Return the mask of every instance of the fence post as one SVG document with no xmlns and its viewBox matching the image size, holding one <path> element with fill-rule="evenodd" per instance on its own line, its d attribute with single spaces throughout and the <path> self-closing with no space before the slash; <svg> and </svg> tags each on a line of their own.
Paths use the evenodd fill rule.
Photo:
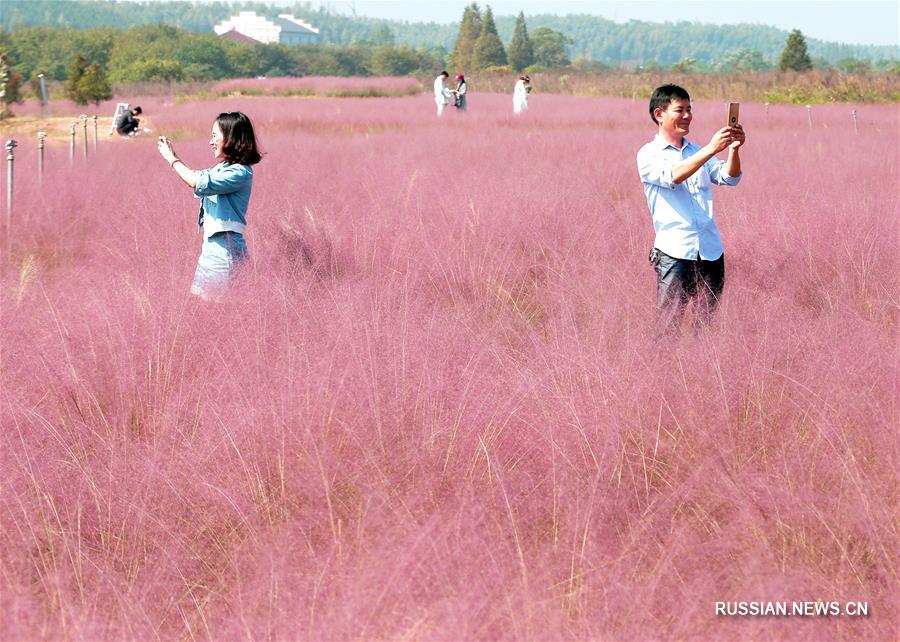
<svg viewBox="0 0 900 642">
<path fill-rule="evenodd" d="M 857 115 L 857 111 L 854 107 L 851 111 L 853 121 L 854 129 L 855 134 L 858 135 L 859 133 Z"/>
<path fill-rule="evenodd" d="M 69 139 L 69 156 L 70 166 L 74 161 L 75 137 L 75 133 L 76 121 L 71 119 L 70 124 Z"/>
<path fill-rule="evenodd" d="M 14 158 L 13 149 L 17 146 L 17 142 L 12 139 L 8 139 L 5 146 L 7 153 L 7 198 L 5 222 L 6 250 L 8 257 L 11 244 L 11 226 L 13 202 L 13 194 Z"/>
<path fill-rule="evenodd" d="M 80 117 L 82 122 L 83 132 L 83 156 L 86 160 L 88 156 L 88 147 L 87 124 L 88 116 L 83 113 Z"/>
<path fill-rule="evenodd" d="M 38 152 L 39 150 L 38 159 L 39 181 L 41 184 L 43 181 L 44 165 L 44 153 L 46 133 L 43 131 L 38 131 Z"/>
<path fill-rule="evenodd" d="M 808 104 L 806 105 L 808 120 L 808 127 L 811 131 L 812 127 L 812 106 Z"/>
<path fill-rule="evenodd" d="M 96 155 L 98 142 L 98 117 L 95 113 L 93 116 L 93 146 L 95 155 Z"/>
<path fill-rule="evenodd" d="M 42 106 L 42 113 L 46 115 L 49 110 L 49 106 L 48 95 L 46 86 L 45 77 L 43 73 L 38 75 L 40 86 Z"/>
</svg>

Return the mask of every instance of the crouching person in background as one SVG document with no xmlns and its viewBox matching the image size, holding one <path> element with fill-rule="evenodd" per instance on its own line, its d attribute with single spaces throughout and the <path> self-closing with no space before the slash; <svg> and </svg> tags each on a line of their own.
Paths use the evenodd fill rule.
<svg viewBox="0 0 900 642">
<path fill-rule="evenodd" d="M 198 223 L 203 233 L 204 240 L 191 289 L 192 293 L 206 300 L 220 300 L 229 283 L 248 257 L 244 234 L 247 223 L 246 217 L 252 188 L 253 166 L 261 160 L 252 124 L 249 118 L 241 112 L 221 113 L 213 123 L 210 146 L 217 164 L 211 168 L 193 171 L 176 155 L 170 141 L 164 137 L 159 138 L 158 151 L 185 184 L 192 188 L 196 197 L 201 199 Z"/>
<path fill-rule="evenodd" d="M 691 102 L 688 92 L 679 86 L 669 84 L 656 88 L 651 97 L 649 107 L 650 115 L 657 128 L 655 139 L 642 147 L 637 154 L 637 164 L 655 230 L 655 242 L 649 258 L 656 272 L 658 321 L 662 334 L 678 330 L 687 304 L 695 298 L 695 328 L 708 322 L 723 292 L 725 277 L 724 251 L 713 209 L 712 185 L 736 186 L 742 177 L 739 149 L 746 140 L 740 124 L 720 128 L 705 146 L 695 145 L 686 139 L 692 120 Z M 727 160 L 716 159 L 715 155 L 727 149 Z"/>
<path fill-rule="evenodd" d="M 142 109 L 139 105 L 132 109 L 125 109 L 118 118 L 116 124 L 116 132 L 121 136 L 130 136 L 135 135 L 140 132 L 140 119 L 135 116 L 142 115 Z"/>
</svg>

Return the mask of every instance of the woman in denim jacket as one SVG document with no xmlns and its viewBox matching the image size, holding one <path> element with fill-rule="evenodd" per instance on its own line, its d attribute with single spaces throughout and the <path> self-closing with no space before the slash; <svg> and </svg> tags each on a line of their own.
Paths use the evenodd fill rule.
<svg viewBox="0 0 900 642">
<path fill-rule="evenodd" d="M 193 171 L 175 154 L 171 142 L 165 137 L 159 137 L 158 150 L 185 184 L 192 188 L 196 197 L 201 199 L 198 223 L 202 229 L 204 241 L 191 288 L 192 293 L 206 300 L 217 300 L 237 270 L 247 260 L 247 249 L 243 234 L 246 227 L 246 215 L 252 188 L 253 166 L 261 160 L 251 121 L 241 112 L 220 113 L 212 126 L 211 147 L 218 164 L 211 168 Z"/>
</svg>

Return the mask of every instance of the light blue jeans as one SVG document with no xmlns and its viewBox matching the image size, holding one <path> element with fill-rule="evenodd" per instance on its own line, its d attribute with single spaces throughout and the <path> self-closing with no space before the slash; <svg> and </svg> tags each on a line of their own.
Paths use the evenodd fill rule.
<svg viewBox="0 0 900 642">
<path fill-rule="evenodd" d="M 233 280 L 248 257 L 247 245 L 241 233 L 225 231 L 214 234 L 204 241 L 191 288 L 191 292 L 205 300 L 218 301 L 231 281 Z"/>
</svg>

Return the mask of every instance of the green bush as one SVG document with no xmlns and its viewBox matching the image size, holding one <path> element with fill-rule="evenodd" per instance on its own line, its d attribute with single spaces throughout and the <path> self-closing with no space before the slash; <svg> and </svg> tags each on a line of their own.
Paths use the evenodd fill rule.
<svg viewBox="0 0 900 642">
<path fill-rule="evenodd" d="M 146 59 L 134 62 L 127 66 L 122 74 L 121 81 L 128 82 L 157 81 L 178 81 L 186 79 L 183 67 L 178 61 L 172 60 Z"/>
</svg>

